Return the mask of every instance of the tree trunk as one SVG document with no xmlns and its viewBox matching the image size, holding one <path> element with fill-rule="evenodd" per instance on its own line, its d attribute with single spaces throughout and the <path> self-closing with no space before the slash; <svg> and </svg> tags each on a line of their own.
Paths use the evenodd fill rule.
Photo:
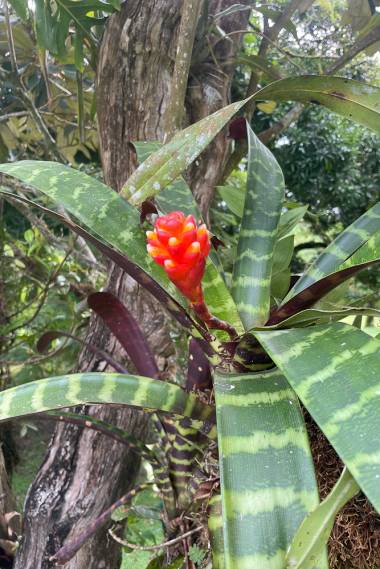
<svg viewBox="0 0 380 569">
<path fill-rule="evenodd" d="M 180 20 L 181 0 L 129 0 L 109 20 L 100 50 L 97 77 L 97 104 L 101 152 L 105 181 L 118 191 L 136 166 L 136 159 L 130 141 L 163 139 L 163 116 L 166 109 L 176 49 L 176 34 Z M 96 433 L 61 424 L 55 430 L 48 453 L 27 497 L 23 539 L 14 569 L 47 569 L 55 566 L 49 559 L 68 539 L 82 529 L 133 484 L 139 465 L 125 448 Z M 187 104 L 188 118 L 192 122 L 227 104 L 232 72 L 231 65 L 221 69 L 214 64 L 215 53 L 227 58 L 233 55 L 239 40 L 237 33 L 232 42 L 222 41 L 212 55 L 208 50 L 204 35 L 198 40 L 205 43 L 197 51 L 207 55 L 193 68 Z M 135 282 L 111 266 L 107 288 L 126 302 L 137 317 L 157 357 L 167 359 L 173 352 L 165 316 L 151 295 L 141 293 Z M 200 159 L 200 167 L 191 170 L 190 178 L 205 213 L 226 157 L 229 142 L 224 132 L 205 154 L 205 160 L 210 160 L 210 168 Z M 116 569 L 120 563 L 120 547 L 110 540 L 106 531 L 102 530 L 81 549 L 64 568 L 69 569 Z M 113 423 L 138 436 L 144 436 L 147 428 L 147 416 L 134 410 L 92 406 L 85 411 Z M 88 338 L 92 343 L 105 349 L 117 359 L 126 359 L 120 346 L 96 318 L 91 318 Z M 79 370 L 104 370 L 107 364 L 85 350 L 80 357 Z M 249 10 L 230 15 L 228 22 L 236 31 L 246 25 Z M 217 13 L 230 5 L 229 0 L 210 1 L 210 9 Z"/>
</svg>

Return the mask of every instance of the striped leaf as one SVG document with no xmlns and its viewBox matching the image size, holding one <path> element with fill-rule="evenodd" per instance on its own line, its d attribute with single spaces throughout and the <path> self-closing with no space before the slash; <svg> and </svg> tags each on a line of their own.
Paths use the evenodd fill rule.
<svg viewBox="0 0 380 569">
<path fill-rule="evenodd" d="M 284 178 L 280 167 L 272 154 L 258 139 L 251 128 L 247 125 L 249 147 L 247 188 L 243 215 L 237 249 L 237 255 L 233 270 L 232 287 L 232 293 L 238 308 L 241 318 L 246 329 L 265 323 L 269 314 L 270 302 L 270 289 L 274 246 L 276 242 L 279 219 L 284 197 Z"/>
<path fill-rule="evenodd" d="M 213 421 L 214 408 L 203 403 L 193 394 L 188 394 L 179 386 L 145 377 L 124 374 L 108 373 L 84 373 L 59 376 L 43 379 L 18 386 L 0 392 L 0 421 L 31 414 L 84 404 L 104 404 L 111 403 L 121 405 L 127 405 L 152 410 L 158 410 L 172 414 L 203 421 Z"/>
<path fill-rule="evenodd" d="M 279 307 L 273 310 L 266 326 L 272 326 L 284 321 L 290 317 L 299 313 L 303 310 L 310 307 L 348 279 L 354 276 L 359 272 L 380 262 L 380 231 L 378 231 L 353 254 L 346 262 L 341 265 L 340 269 L 313 283 L 307 288 L 303 290 Z"/>
<path fill-rule="evenodd" d="M 257 338 L 286 377 L 307 409 L 331 443 L 375 508 L 380 512 L 380 440 L 378 434 L 380 430 L 380 342 L 358 329 L 343 323 L 333 323 L 300 329 L 254 332 Z"/>
<path fill-rule="evenodd" d="M 359 487 L 349 472 L 347 468 L 344 468 L 343 473 L 326 499 L 311 513 L 304 520 L 295 535 L 286 556 L 288 569 L 313 569 L 315 562 L 324 554 L 326 545 L 334 524 L 335 518 L 338 513 L 345 504 L 354 496 L 359 492 Z"/>
<path fill-rule="evenodd" d="M 225 569 L 224 558 L 223 522 L 222 513 L 222 502 L 220 494 L 216 494 L 209 500 L 208 525 L 212 554 L 212 569 Z"/>
<path fill-rule="evenodd" d="M 140 204 L 148 198 L 155 195 L 170 184 L 174 180 L 191 164 L 208 145 L 216 135 L 247 101 L 243 100 L 228 106 L 192 125 L 177 134 L 157 152 L 153 154 L 135 171 L 121 190 L 121 194 L 133 204 Z"/>
<path fill-rule="evenodd" d="M 0 186 L 0 193 L 8 198 L 16 199 L 32 207 L 35 207 L 47 215 L 55 219 L 83 238 L 89 243 L 98 249 L 103 255 L 111 260 L 151 293 L 168 311 L 175 319 L 191 333 L 195 335 L 204 335 L 205 331 L 190 317 L 182 306 L 152 277 L 135 264 L 129 260 L 129 258 L 93 235 L 80 226 L 60 214 L 37 203 L 4 190 Z"/>
<path fill-rule="evenodd" d="M 254 100 L 275 100 L 309 102 L 324 105 L 329 109 L 380 133 L 380 89 L 362 82 L 340 77 L 307 75 L 282 79 L 272 83 L 262 89 L 254 95 Z"/>
<path fill-rule="evenodd" d="M 295 285 L 284 300 L 284 303 L 294 296 L 314 283 L 338 269 L 351 255 L 371 238 L 371 236 L 380 230 L 380 201 L 360 217 L 347 228 L 326 248 L 322 252 Z"/>
<path fill-rule="evenodd" d="M 294 207 L 291 201 L 289 204 L 285 203 L 284 206 L 289 208 L 288 210 L 281 214 L 278 230 L 278 239 L 280 239 L 291 233 L 302 219 L 308 209 L 308 206 L 300 206 Z M 245 191 L 244 189 L 231 186 L 219 186 L 217 189 L 220 196 L 232 213 L 241 218 L 243 214 L 245 197 Z"/>
<path fill-rule="evenodd" d="M 380 260 L 380 229 L 370 237 L 360 248 L 356 250 L 354 254 L 350 257 L 341 265 L 340 269 L 350 268 L 369 262 L 375 262 Z"/>
<path fill-rule="evenodd" d="M 21 161 L 16 163 L 0 165 L 0 171 L 14 177 L 31 186 L 57 203 L 63 205 L 69 214 L 73 215 L 79 222 L 102 239 L 107 244 L 127 256 L 127 261 L 134 264 L 143 272 L 138 279 L 143 285 L 150 281 L 152 276 L 173 299 L 186 308 L 188 303 L 169 280 L 164 270 L 154 262 L 146 252 L 146 237 L 140 223 L 140 215 L 137 209 L 131 205 L 110 188 L 88 175 L 57 163 L 37 161 Z M 242 328 L 234 303 L 219 274 L 209 261 L 210 268 L 205 275 L 204 285 L 205 299 L 214 315 L 223 320 L 229 320 L 240 332 Z M 136 269 L 132 276 L 136 278 Z"/>
<path fill-rule="evenodd" d="M 225 569 L 285 569 L 285 554 L 298 527 L 307 514 L 317 506 L 319 501 L 312 459 L 302 413 L 296 396 L 280 371 L 246 375 L 216 373 L 215 386 L 222 493 Z M 323 569 L 327 566 L 322 561 L 315 569 Z M 213 530 L 217 530 L 217 521 L 213 520 Z"/>
<path fill-rule="evenodd" d="M 146 236 L 141 227 L 139 212 L 109 187 L 84 173 L 54 162 L 36 161 L 22 161 L 0 165 L 0 171 L 13 177 L 33 187 L 57 204 L 63 205 L 68 213 L 107 243 L 128 256 L 130 260 L 152 276 L 176 298 L 184 304 L 184 301 L 170 282 L 162 268 L 157 265 L 146 253 Z"/>
</svg>

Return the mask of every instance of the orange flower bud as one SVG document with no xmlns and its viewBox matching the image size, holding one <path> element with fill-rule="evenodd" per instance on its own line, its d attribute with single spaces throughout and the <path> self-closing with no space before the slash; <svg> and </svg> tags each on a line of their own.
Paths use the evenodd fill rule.
<svg viewBox="0 0 380 569">
<path fill-rule="evenodd" d="M 147 237 L 148 243 L 147 248 L 148 254 L 159 264 L 163 266 L 170 279 L 192 304 L 199 304 L 203 302 L 203 297 L 201 283 L 204 274 L 206 259 L 210 250 L 210 240 L 209 233 L 205 225 L 198 227 L 192 214 L 186 217 L 183 212 L 175 211 L 166 215 L 158 217 L 155 223 L 154 231 L 147 231 Z"/>
</svg>

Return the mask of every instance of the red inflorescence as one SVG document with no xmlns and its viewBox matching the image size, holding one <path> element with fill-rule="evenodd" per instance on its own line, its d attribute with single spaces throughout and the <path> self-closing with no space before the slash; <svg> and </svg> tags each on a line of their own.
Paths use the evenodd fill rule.
<svg viewBox="0 0 380 569">
<path fill-rule="evenodd" d="M 150 256 L 159 264 L 163 266 L 170 279 L 193 305 L 203 303 L 203 298 L 201 282 L 204 273 L 206 260 L 210 250 L 210 240 L 209 233 L 205 225 L 197 226 L 195 219 L 192 215 L 185 216 L 183 212 L 175 211 L 166 215 L 158 217 L 155 223 L 154 231 L 147 231 L 148 244 L 147 249 Z"/>
</svg>

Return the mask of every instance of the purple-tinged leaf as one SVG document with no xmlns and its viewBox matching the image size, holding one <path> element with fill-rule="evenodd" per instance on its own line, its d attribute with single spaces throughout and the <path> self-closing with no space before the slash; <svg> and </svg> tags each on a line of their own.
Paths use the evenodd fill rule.
<svg viewBox="0 0 380 569">
<path fill-rule="evenodd" d="M 100 292 L 89 295 L 88 299 L 88 305 L 101 319 L 118 340 L 127 353 L 139 374 L 149 377 L 158 377 L 159 373 L 158 368 L 153 355 L 147 342 L 136 320 L 124 304 L 116 297 L 112 294 L 107 292 Z"/>
<path fill-rule="evenodd" d="M 265 326 L 271 326 L 279 323 L 293 315 L 314 305 L 319 300 L 335 288 L 360 271 L 364 269 L 380 262 L 380 258 L 346 268 L 331 274 L 308 287 L 292 298 L 287 303 L 280 307 L 275 309 L 271 314 Z"/>
<path fill-rule="evenodd" d="M 201 344 L 202 341 L 191 337 L 189 344 L 189 354 L 187 375 L 186 388 L 188 391 L 195 390 L 203 391 L 212 387 L 212 377 L 210 364 L 206 356 Z"/>
</svg>

